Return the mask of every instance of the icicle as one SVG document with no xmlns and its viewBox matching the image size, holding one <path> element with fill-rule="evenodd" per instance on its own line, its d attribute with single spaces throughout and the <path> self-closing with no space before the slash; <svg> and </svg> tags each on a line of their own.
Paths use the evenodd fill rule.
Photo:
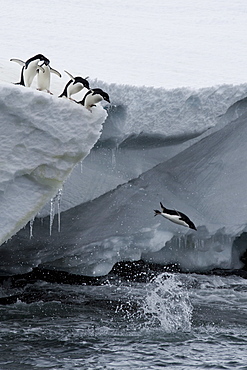
<svg viewBox="0 0 247 370">
<path fill-rule="evenodd" d="M 62 189 L 59 189 L 56 197 L 57 199 L 57 205 L 58 221 L 58 232 L 62 231 L 61 230 L 61 219 L 60 215 L 61 213 L 60 209 L 61 201 L 62 193 Z"/>
<path fill-rule="evenodd" d="M 51 199 L 50 202 L 50 237 L 52 233 L 52 228 L 55 212 L 55 197 Z"/>
<path fill-rule="evenodd" d="M 61 228 L 61 220 L 60 216 L 61 212 L 60 208 L 61 202 L 62 193 L 62 189 L 59 189 L 58 192 L 55 197 L 51 199 L 50 204 L 50 236 L 52 233 L 52 228 L 55 215 L 56 208 L 57 206 L 58 222 L 58 232 L 60 232 Z"/>
<path fill-rule="evenodd" d="M 80 161 L 80 165 L 81 175 L 83 172 L 83 160 Z"/>
<path fill-rule="evenodd" d="M 30 240 L 33 236 L 33 225 L 35 217 L 33 217 L 30 221 Z"/>
</svg>

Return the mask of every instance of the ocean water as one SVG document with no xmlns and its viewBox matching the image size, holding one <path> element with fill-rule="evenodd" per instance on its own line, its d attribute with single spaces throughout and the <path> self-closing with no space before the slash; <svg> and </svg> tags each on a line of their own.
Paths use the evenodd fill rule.
<svg viewBox="0 0 247 370">
<path fill-rule="evenodd" d="M 106 281 L 101 285 L 86 285 L 54 284 L 43 281 L 37 281 L 21 287 L 11 287 L 6 281 L 1 290 L 1 297 L 19 294 L 20 298 L 14 304 L 0 305 L 0 369 L 19 369 L 24 370 L 35 369 L 162 369 L 247 369 L 247 284 L 245 279 L 234 276 L 224 277 L 212 275 L 183 274 L 179 273 L 161 273 L 148 282 L 132 282 L 118 278 Z"/>
</svg>

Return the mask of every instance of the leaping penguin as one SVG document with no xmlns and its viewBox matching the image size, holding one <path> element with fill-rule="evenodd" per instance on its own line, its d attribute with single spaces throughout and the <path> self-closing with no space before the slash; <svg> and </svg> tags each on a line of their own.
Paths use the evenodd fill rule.
<svg viewBox="0 0 247 370">
<path fill-rule="evenodd" d="M 13 61 L 21 65 L 22 67 L 21 75 L 21 79 L 19 83 L 15 83 L 23 86 L 30 87 L 36 74 L 38 69 L 39 70 L 44 71 L 43 67 L 38 65 L 39 62 L 43 61 L 46 66 L 49 65 L 50 61 L 45 56 L 41 54 L 38 54 L 31 58 L 30 58 L 25 62 L 19 59 L 12 58 L 10 61 Z"/>
<path fill-rule="evenodd" d="M 108 94 L 101 89 L 99 88 L 93 88 L 95 89 L 91 89 L 87 92 L 82 100 L 77 103 L 81 104 L 90 110 L 91 107 L 96 106 L 97 103 L 103 100 L 104 100 L 110 103 L 110 99 Z"/>
<path fill-rule="evenodd" d="M 71 99 L 71 95 L 75 94 L 82 90 L 84 87 L 88 89 L 91 87 L 89 87 L 89 83 L 87 80 L 88 77 L 84 78 L 80 77 L 81 76 L 73 77 L 69 72 L 65 71 L 69 76 L 71 79 L 66 85 L 63 91 L 59 97 L 63 97 L 64 96 L 70 99 Z"/>
<path fill-rule="evenodd" d="M 156 210 L 154 210 L 155 214 L 154 216 L 160 215 L 175 223 L 183 226 L 188 227 L 192 229 L 197 230 L 194 224 L 185 214 L 181 212 L 176 210 L 172 210 L 165 208 L 161 202 L 160 201 L 160 205 L 162 209 L 162 211 Z"/>
<path fill-rule="evenodd" d="M 51 73 L 53 73 L 60 77 L 60 78 L 62 77 L 60 73 L 56 70 L 50 67 L 52 66 L 49 65 L 41 64 L 42 70 L 39 67 L 37 70 L 37 89 L 40 91 L 46 91 L 51 94 L 52 94 L 50 90 L 50 85 Z"/>
</svg>

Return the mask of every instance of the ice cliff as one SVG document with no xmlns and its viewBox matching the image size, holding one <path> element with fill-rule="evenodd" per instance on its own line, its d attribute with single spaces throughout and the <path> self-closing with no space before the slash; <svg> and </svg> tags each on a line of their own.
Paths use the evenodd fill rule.
<svg viewBox="0 0 247 370">
<path fill-rule="evenodd" d="M 247 203 L 245 197 L 246 174 L 245 170 L 247 122 L 245 98 L 247 94 L 247 85 L 235 86 L 221 86 L 197 90 L 185 89 L 170 90 L 118 85 L 94 81 L 93 83 L 108 92 L 112 100 L 101 136 L 99 130 L 106 116 L 105 110 L 98 106 L 95 116 L 81 110 L 75 104 L 65 101 L 57 102 L 56 98 L 42 95 L 36 92 L 24 92 L 31 99 L 47 103 L 47 132 L 42 134 L 50 136 L 54 129 L 60 130 L 78 114 L 85 114 L 85 125 L 79 127 L 88 134 L 89 127 L 93 129 L 90 141 L 82 132 L 76 140 L 83 138 L 84 154 L 88 153 L 90 146 L 95 145 L 83 162 L 76 166 L 63 186 L 61 205 L 61 230 L 58 230 L 56 216 L 50 236 L 50 201 L 41 210 L 41 202 L 35 209 L 32 198 L 27 205 L 32 211 L 29 215 L 29 220 L 39 210 L 33 225 L 33 235 L 30 239 L 30 229 L 28 225 L 1 246 L 0 273 L 23 273 L 36 266 L 67 271 L 72 273 L 97 276 L 107 274 L 117 261 L 142 259 L 162 264 L 179 263 L 182 268 L 189 271 L 212 269 L 216 267 L 227 268 L 238 268 L 242 266 L 240 256 L 246 250 L 245 242 L 237 243 L 237 238 L 245 232 Z M 198 228 L 196 233 L 162 218 L 153 217 L 153 210 L 158 207 L 161 200 L 168 208 L 175 208 L 189 215 Z M 57 145 L 51 143 L 43 155 L 57 158 L 56 167 L 60 168 L 60 157 L 57 153 L 63 152 L 70 153 L 70 132 L 72 125 Z M 61 186 L 60 176 L 51 193 L 46 181 L 41 181 L 50 199 Z M 33 115 L 36 120 L 41 116 L 38 106 Z M 14 208 L 11 212 L 12 222 L 16 221 Z M 31 186 L 24 184 L 22 188 L 24 193 Z M 22 161 L 17 149 L 17 163 Z M 20 180 L 16 174 L 13 186 Z M 40 142 L 32 146 L 37 151 L 36 145 L 45 145 Z M 48 175 L 49 183 L 54 177 Z M 44 119 L 39 119 L 42 128 Z M 58 116 L 62 122 L 55 122 Z M 18 141 L 17 147 L 25 138 Z M 94 122 L 88 122 L 89 116 Z M 13 189 L 13 197 L 17 194 Z"/>
<path fill-rule="evenodd" d="M 1 144 L 0 159 L 0 212 L 1 216 L 0 245 L 11 237 L 36 215 L 39 210 L 55 195 L 76 164 L 85 157 L 98 139 L 104 121 L 107 115 L 103 108 L 97 107 L 92 113 L 72 102 L 30 89 L 9 84 L 0 84 L 0 140 Z"/>
</svg>

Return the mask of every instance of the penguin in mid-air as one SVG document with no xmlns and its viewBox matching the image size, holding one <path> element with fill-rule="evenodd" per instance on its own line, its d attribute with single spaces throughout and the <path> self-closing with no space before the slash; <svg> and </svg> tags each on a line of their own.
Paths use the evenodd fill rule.
<svg viewBox="0 0 247 370">
<path fill-rule="evenodd" d="M 63 91 L 59 96 L 60 97 L 66 97 L 70 99 L 71 99 L 71 95 L 73 95 L 79 92 L 84 88 L 89 89 L 89 83 L 87 80 L 88 77 L 84 78 L 80 77 L 81 76 L 73 77 L 69 72 L 65 71 L 69 76 L 71 79 L 66 85 Z"/>
<path fill-rule="evenodd" d="M 154 216 L 160 215 L 166 218 L 175 223 L 183 226 L 188 227 L 192 229 L 197 230 L 193 222 L 183 213 L 179 211 L 175 210 L 168 209 L 164 207 L 162 203 L 160 201 L 160 204 L 162 211 L 156 210 L 154 210 L 155 214 Z"/>
<path fill-rule="evenodd" d="M 51 67 L 48 63 L 48 65 L 42 64 L 41 65 L 42 69 L 38 68 L 37 71 L 37 89 L 40 91 L 46 91 L 51 94 L 52 94 L 50 90 L 50 85 L 51 73 L 53 73 L 57 75 L 57 76 L 61 78 L 62 77 L 60 73 L 56 70 L 52 68 Z"/>
<path fill-rule="evenodd" d="M 91 110 L 91 107 L 96 106 L 97 103 L 103 100 L 104 100 L 110 103 L 110 99 L 108 94 L 101 89 L 99 88 L 93 88 L 95 89 L 91 89 L 87 92 L 82 100 L 77 103 L 84 105 L 87 109 Z"/>
<path fill-rule="evenodd" d="M 49 65 L 50 61 L 45 56 L 41 54 L 38 54 L 31 58 L 30 58 L 25 62 L 19 59 L 12 58 L 10 61 L 13 61 L 21 65 L 22 67 L 21 75 L 21 79 L 19 83 L 15 83 L 23 86 L 30 87 L 36 74 L 38 69 L 39 70 L 44 71 L 44 68 L 38 64 L 39 62 L 43 61 L 46 66 Z"/>
</svg>

